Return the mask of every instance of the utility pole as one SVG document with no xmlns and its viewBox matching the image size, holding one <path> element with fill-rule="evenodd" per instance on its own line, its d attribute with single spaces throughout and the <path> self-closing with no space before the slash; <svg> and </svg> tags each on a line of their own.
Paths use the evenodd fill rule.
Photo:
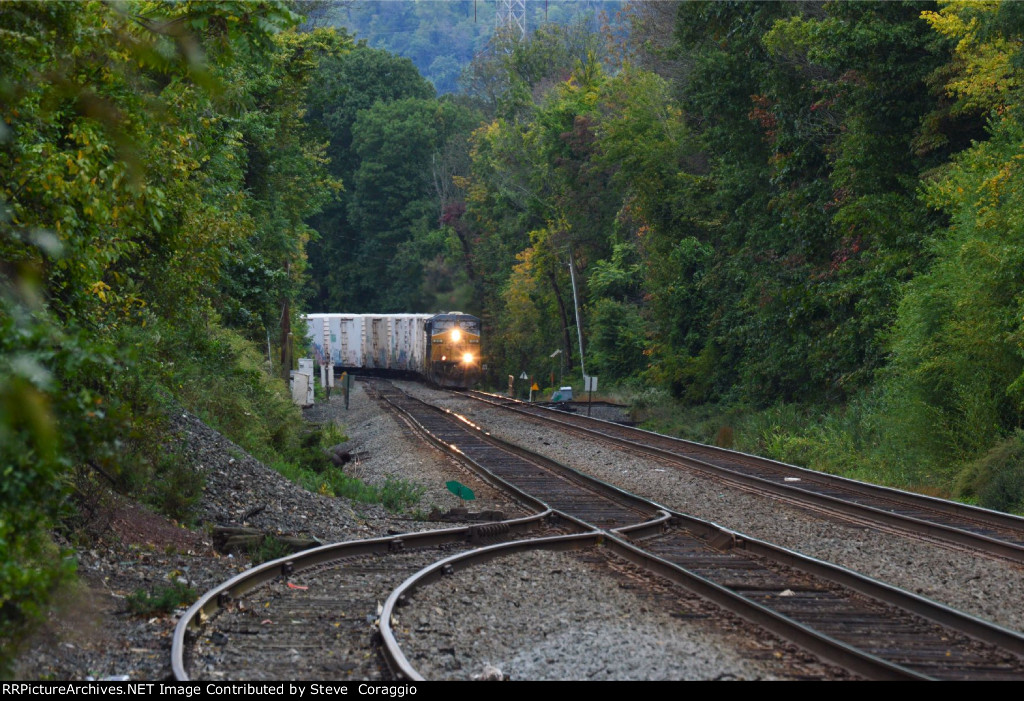
<svg viewBox="0 0 1024 701">
<path fill-rule="evenodd" d="M 281 331 L 280 342 L 281 340 L 281 354 L 280 352 L 282 378 L 286 384 L 290 382 L 290 373 L 292 369 L 292 344 L 290 300 L 286 295 L 282 300 L 282 311 L 280 323 Z M 290 262 L 285 262 L 285 269 L 286 276 L 290 274 Z"/>
<path fill-rule="evenodd" d="M 569 265 L 572 287 L 579 343 L 579 349 L 580 363 L 582 375 L 586 378 L 586 374 L 584 360 L 584 354 L 583 337 L 580 316 L 580 310 L 577 292 L 575 272 L 571 248 L 568 253 Z"/>
</svg>

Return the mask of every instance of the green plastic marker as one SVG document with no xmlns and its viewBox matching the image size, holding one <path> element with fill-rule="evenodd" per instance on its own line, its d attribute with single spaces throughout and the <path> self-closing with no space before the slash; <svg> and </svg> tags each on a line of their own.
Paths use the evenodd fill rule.
<svg viewBox="0 0 1024 701">
<path fill-rule="evenodd" d="M 467 501 L 471 500 L 475 500 L 475 496 L 472 490 L 466 486 L 456 481 L 447 481 L 446 485 L 449 491 L 462 499 Z"/>
</svg>

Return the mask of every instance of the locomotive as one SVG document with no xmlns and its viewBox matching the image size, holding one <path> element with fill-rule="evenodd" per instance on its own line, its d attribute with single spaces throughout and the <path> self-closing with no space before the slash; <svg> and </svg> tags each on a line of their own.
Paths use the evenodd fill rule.
<svg viewBox="0 0 1024 701">
<path fill-rule="evenodd" d="M 314 356 L 337 369 L 370 374 L 404 375 L 415 374 L 443 387 L 466 388 L 473 386 L 479 381 L 481 372 L 481 323 L 479 318 L 460 312 L 433 314 L 310 314 L 305 316 Z"/>
<path fill-rule="evenodd" d="M 428 379 L 441 386 L 466 388 L 471 387 L 478 382 L 481 370 L 480 319 L 461 312 L 450 312 L 435 315 L 426 321 L 425 328 L 430 344 L 428 370 Z"/>
</svg>

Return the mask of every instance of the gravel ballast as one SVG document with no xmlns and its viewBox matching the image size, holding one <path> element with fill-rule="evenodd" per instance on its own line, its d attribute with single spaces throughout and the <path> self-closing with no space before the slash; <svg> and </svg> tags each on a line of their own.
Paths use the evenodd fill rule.
<svg viewBox="0 0 1024 701">
<path fill-rule="evenodd" d="M 244 525 L 272 533 L 307 536 L 325 543 L 453 525 L 419 519 L 429 512 L 442 513 L 467 504 L 448 491 L 444 483 L 456 479 L 475 491 L 472 511 L 497 510 L 510 517 L 524 514 L 516 504 L 413 435 L 355 383 L 347 412 L 340 395 L 304 411 L 310 422 L 339 422 L 350 439 L 345 447 L 355 458 L 345 470 L 375 485 L 395 477 L 414 481 L 426 490 L 415 513 L 391 514 L 381 507 L 313 494 L 292 484 L 186 412 L 172 418 L 186 459 L 206 476 L 197 527 L 187 530 L 121 498 L 111 497 L 107 515 L 91 528 L 92 541 L 75 547 L 81 582 L 24 650 L 15 667 L 16 678 L 156 680 L 169 676 L 170 638 L 179 614 L 139 616 L 128 613 L 126 599 L 136 589 L 151 591 L 172 582 L 184 582 L 201 593 L 250 566 L 247 557 L 217 554 L 209 535 L 212 525 Z M 828 672 L 762 636 L 754 639 L 745 624 L 705 611 L 681 624 L 679 615 L 665 621 L 614 575 L 566 554 L 539 553 L 525 557 L 560 558 L 516 567 L 532 573 L 525 579 L 502 576 L 497 562 L 466 573 L 470 580 L 421 589 L 413 605 L 400 614 L 409 623 L 407 640 L 427 676 L 469 679 L 490 663 L 514 679 L 792 678 L 778 659 L 807 667 L 806 676 L 820 678 Z M 868 529 L 831 523 L 813 514 L 604 446 L 526 421 L 513 414 L 413 384 L 399 383 L 407 390 L 462 413 L 491 433 L 668 506 L 854 569 L 1018 630 L 1024 628 L 1024 613 L 1019 608 L 1024 579 L 1020 567 L 926 544 L 909 545 L 902 538 Z M 543 620 L 554 616 L 545 598 L 529 605 L 523 587 L 562 601 L 577 636 L 544 628 Z M 606 643 L 635 641 L 639 657 L 618 666 L 587 660 Z M 465 637 L 452 644 L 452 621 L 461 621 Z M 549 634 L 540 641 L 526 634 L 539 624 Z M 593 600 L 615 601 L 606 611 L 593 607 Z M 693 624 L 703 618 L 721 619 L 710 626 Z"/>
<path fill-rule="evenodd" d="M 699 474 L 687 472 L 534 422 L 514 413 L 410 383 L 400 385 L 407 391 L 464 415 L 494 435 L 671 508 L 745 534 L 768 541 L 859 572 L 1012 629 L 1024 632 L 1024 609 L 1019 605 L 1024 595 L 1024 567 L 950 548 L 912 540 L 870 528 L 833 522 L 811 512 L 772 499 L 721 484 Z"/>
<path fill-rule="evenodd" d="M 416 591 L 408 605 L 399 609 L 396 634 L 406 656 L 427 679 L 466 680 L 498 672 L 508 680 L 757 680 L 798 678 L 841 679 L 848 675 L 816 662 L 813 658 L 680 589 L 599 550 L 579 552 L 532 551 L 501 556 L 486 563 L 459 570 Z"/>
<path fill-rule="evenodd" d="M 185 411 L 170 416 L 174 450 L 206 479 L 196 525 L 189 530 L 118 495 L 97 496 L 103 508 L 93 517 L 75 543 L 60 543 L 74 552 L 79 581 L 58 594 L 45 624 L 26 642 L 14 665 L 14 678 L 75 680 L 102 679 L 158 680 L 170 676 L 170 642 L 179 613 L 138 616 L 129 612 L 128 598 L 136 592 L 158 593 L 178 583 L 201 594 L 251 566 L 246 555 L 222 555 L 214 549 L 210 531 L 214 525 L 248 526 L 267 533 L 307 537 L 327 543 L 450 526 L 449 522 L 431 522 L 412 518 L 412 514 L 391 514 L 380 506 L 324 496 L 299 488 Z M 368 482 L 382 486 L 388 477 L 400 476 L 421 485 L 425 491 L 418 509 L 425 513 L 436 507 L 441 513 L 464 504 L 444 487 L 447 480 L 457 480 L 472 488 L 477 497 L 472 510 L 495 509 L 514 517 L 523 511 L 453 461 L 406 432 L 405 427 L 368 397 L 357 382 L 347 411 L 340 395 L 305 410 L 306 418 L 314 423 L 337 422 L 349 436 L 349 449 L 360 456 L 345 469 Z"/>
</svg>

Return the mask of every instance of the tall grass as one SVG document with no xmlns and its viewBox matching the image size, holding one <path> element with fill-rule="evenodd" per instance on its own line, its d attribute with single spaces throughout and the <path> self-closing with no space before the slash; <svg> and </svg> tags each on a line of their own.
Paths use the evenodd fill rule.
<svg viewBox="0 0 1024 701">
<path fill-rule="evenodd" d="M 708 444 L 716 445 L 816 470 L 862 480 L 944 496 L 958 494 L 954 484 L 961 462 L 945 463 L 935 456 L 943 454 L 939 447 L 926 441 L 916 442 L 911 435 L 897 430 L 898 422 L 884 414 L 883 405 L 877 397 L 865 395 L 842 407 L 789 404 L 781 404 L 766 408 L 710 405 L 684 407 L 665 396 L 647 396 L 633 409 L 645 428 Z"/>
<path fill-rule="evenodd" d="M 276 463 L 272 466 L 288 479 L 310 491 L 326 496 L 346 498 L 357 502 L 371 504 L 381 504 L 390 511 L 395 512 L 405 511 L 417 505 L 425 492 L 425 488 L 410 481 L 397 478 L 387 478 L 382 486 L 374 485 L 347 474 L 340 468 L 330 465 L 319 470 L 293 463 Z"/>
</svg>

